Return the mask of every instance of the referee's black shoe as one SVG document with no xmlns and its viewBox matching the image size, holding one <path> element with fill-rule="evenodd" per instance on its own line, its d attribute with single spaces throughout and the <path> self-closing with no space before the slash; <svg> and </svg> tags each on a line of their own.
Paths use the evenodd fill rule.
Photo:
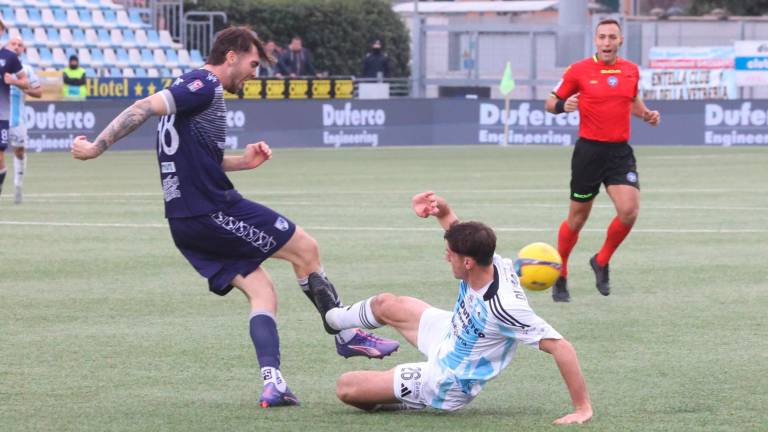
<svg viewBox="0 0 768 432">
<path fill-rule="evenodd" d="M 552 297 L 554 302 L 570 302 L 570 295 L 567 288 L 567 279 L 561 276 L 557 280 L 555 284 L 552 289 Z"/>
<path fill-rule="evenodd" d="M 590 260 L 590 265 L 595 273 L 596 281 L 596 287 L 599 292 L 604 296 L 608 296 L 610 293 L 609 270 L 609 264 L 606 264 L 604 267 L 600 266 L 596 259 L 598 255 L 594 255 Z"/>
</svg>

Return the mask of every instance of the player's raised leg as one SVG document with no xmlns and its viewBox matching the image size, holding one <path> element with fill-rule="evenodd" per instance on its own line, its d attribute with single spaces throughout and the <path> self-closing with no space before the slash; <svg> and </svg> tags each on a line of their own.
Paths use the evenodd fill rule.
<svg viewBox="0 0 768 432">
<path fill-rule="evenodd" d="M 359 327 L 375 328 L 387 325 L 392 327 L 404 336 L 409 343 L 418 347 L 418 338 L 420 321 L 424 311 L 430 308 L 429 304 L 416 298 L 404 296 L 398 296 L 388 293 L 383 293 L 356 303 L 348 307 L 338 307 L 330 310 L 325 317 L 329 326 L 339 329 Z M 321 301 L 328 296 L 317 296 Z"/>
<path fill-rule="evenodd" d="M 280 357 L 279 338 L 276 323 L 277 300 L 272 281 L 267 272 L 260 267 L 245 277 L 238 275 L 232 280 L 232 284 L 242 291 L 248 299 L 250 306 L 250 334 L 261 370 L 261 374 L 264 381 L 263 390 L 258 402 L 263 407 L 273 407 L 298 405 L 299 401 L 289 388 L 280 371 Z"/>
<path fill-rule="evenodd" d="M 327 333 L 336 335 L 335 339 L 337 352 L 346 358 L 354 356 L 363 356 L 371 358 L 382 358 L 396 351 L 399 346 L 397 341 L 381 338 L 355 328 L 335 329 L 328 326 L 324 318 L 327 311 L 331 309 L 342 305 L 341 300 L 334 286 L 328 278 L 321 264 L 318 245 L 315 239 L 298 226 L 290 240 L 272 256 L 291 262 L 299 284 L 302 290 L 319 312 Z M 319 302 L 316 297 L 316 293 L 324 293 L 327 297 L 324 302 Z"/>
<path fill-rule="evenodd" d="M 598 253 L 589 260 L 596 277 L 596 287 L 600 293 L 606 296 L 610 294 L 609 262 L 613 254 L 630 232 L 638 216 L 640 196 L 639 189 L 629 185 L 618 184 L 606 186 L 606 190 L 613 202 L 618 215 L 612 220 L 607 229 L 605 242 Z"/>
</svg>

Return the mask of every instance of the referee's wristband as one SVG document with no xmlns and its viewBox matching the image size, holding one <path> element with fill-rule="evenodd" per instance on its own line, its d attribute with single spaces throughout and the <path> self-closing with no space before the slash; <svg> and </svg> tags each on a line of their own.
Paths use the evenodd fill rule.
<svg viewBox="0 0 768 432">
<path fill-rule="evenodd" d="M 565 105 L 565 100 L 558 100 L 555 105 L 555 114 L 565 113 L 565 109 L 564 107 Z"/>
</svg>

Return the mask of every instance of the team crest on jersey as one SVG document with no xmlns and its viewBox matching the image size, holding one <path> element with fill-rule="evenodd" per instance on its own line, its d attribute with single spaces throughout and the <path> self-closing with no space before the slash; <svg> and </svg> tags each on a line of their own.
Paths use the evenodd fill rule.
<svg viewBox="0 0 768 432">
<path fill-rule="evenodd" d="M 173 86 L 175 86 L 183 83 L 184 82 L 182 78 L 178 77 L 180 78 L 176 78 L 172 85 Z"/>
<path fill-rule="evenodd" d="M 609 76 L 607 80 L 608 85 L 612 87 L 616 87 L 618 83 L 618 78 L 615 76 Z"/>
<path fill-rule="evenodd" d="M 637 174 L 634 172 L 628 172 L 626 176 L 627 180 L 632 183 L 636 183 L 637 181 Z"/>
<path fill-rule="evenodd" d="M 288 221 L 281 217 L 278 217 L 274 224 L 275 228 L 279 229 L 281 231 L 287 231 L 290 227 Z"/>
<path fill-rule="evenodd" d="M 190 92 L 195 92 L 203 87 L 204 85 L 202 81 L 198 79 L 188 84 L 187 86 Z"/>
<path fill-rule="evenodd" d="M 0 59 L 0 67 L 4 67 L 6 64 L 6 60 L 4 59 Z"/>
</svg>

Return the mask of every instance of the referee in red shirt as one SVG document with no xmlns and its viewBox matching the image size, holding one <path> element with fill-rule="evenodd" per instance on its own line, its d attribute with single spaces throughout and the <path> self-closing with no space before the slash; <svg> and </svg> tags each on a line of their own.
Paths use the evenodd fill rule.
<svg viewBox="0 0 768 432">
<path fill-rule="evenodd" d="M 561 223 L 558 235 L 558 250 L 563 260 L 561 276 L 553 288 L 553 301 L 567 303 L 571 299 L 567 287 L 567 264 L 568 258 L 589 215 L 602 182 L 618 213 L 608 226 L 606 239 L 600 251 L 589 260 L 595 274 L 597 291 L 606 296 L 610 294 L 609 273 L 609 261 L 613 253 L 629 233 L 638 215 L 639 207 L 639 183 L 634 154 L 628 142 L 630 134 L 630 113 L 655 126 L 660 122 L 660 113 L 648 109 L 638 95 L 639 71 L 638 66 L 617 56 L 623 40 L 619 23 L 611 18 L 598 23 L 595 34 L 596 55 L 567 67 L 560 82 L 546 102 L 546 111 L 556 114 L 578 110 L 580 114 L 579 136 L 572 155 L 570 193 L 571 202 L 567 219 Z"/>
</svg>

